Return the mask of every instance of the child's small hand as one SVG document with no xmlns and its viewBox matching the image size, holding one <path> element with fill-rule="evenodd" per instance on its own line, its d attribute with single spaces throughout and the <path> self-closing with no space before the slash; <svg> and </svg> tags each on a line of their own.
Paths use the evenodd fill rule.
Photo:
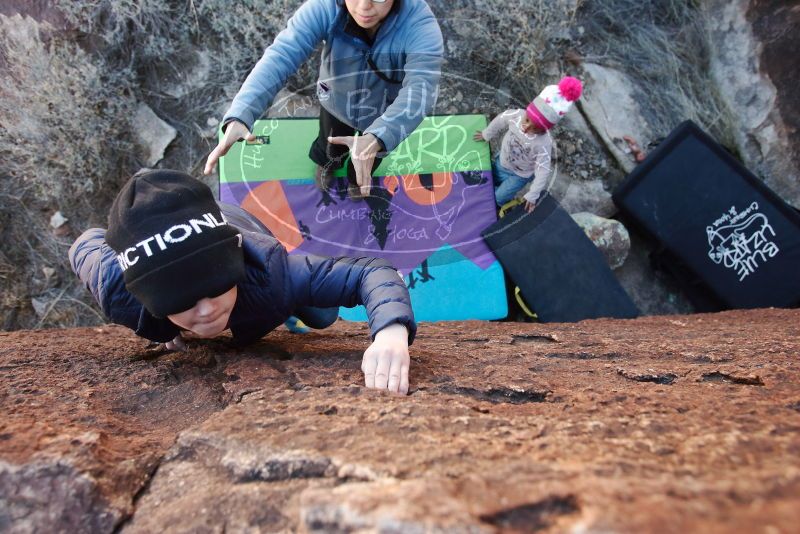
<svg viewBox="0 0 800 534">
<path fill-rule="evenodd" d="M 407 394 L 409 387 L 408 375 L 410 363 L 408 348 L 408 330 L 403 324 L 395 323 L 384 328 L 377 333 L 374 341 L 364 353 L 361 369 L 364 373 L 366 388 L 387 389 L 392 392 Z"/>
<path fill-rule="evenodd" d="M 531 202 L 527 200 L 525 200 L 524 208 L 527 213 L 531 213 L 535 208 L 538 204 L 538 202 Z"/>
<path fill-rule="evenodd" d="M 476 131 L 473 136 L 473 140 L 478 141 L 484 141 L 485 139 L 481 131 Z"/>
</svg>

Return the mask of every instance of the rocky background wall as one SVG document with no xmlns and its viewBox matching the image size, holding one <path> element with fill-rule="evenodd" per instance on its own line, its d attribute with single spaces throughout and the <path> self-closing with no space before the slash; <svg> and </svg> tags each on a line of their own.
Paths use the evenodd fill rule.
<svg viewBox="0 0 800 534">
<path fill-rule="evenodd" d="M 431 0 L 445 34 L 447 59 L 437 113 L 494 113 L 522 104 L 565 73 L 582 77 L 587 90 L 580 106 L 556 131 L 558 169 L 552 192 L 602 249 L 622 283 L 645 314 L 689 313 L 692 308 L 668 277 L 650 266 L 648 243 L 616 221 L 610 192 L 635 165 L 639 151 L 624 138 L 629 137 L 645 152 L 687 117 L 701 124 L 791 205 L 800 206 L 800 111 L 796 58 L 800 52 L 800 8 L 792 0 L 530 0 L 513 4 L 500 0 Z M 76 236 L 89 225 L 103 225 L 107 208 L 124 179 L 143 166 L 179 168 L 198 176 L 215 140 L 216 126 L 247 73 L 301 1 L 297 0 L 6 0 L 0 4 L 0 200 L 0 329 L 87 325 L 104 321 L 67 266 L 66 251 Z M 271 114 L 315 116 L 317 108 L 308 88 L 315 79 L 315 63 L 312 59 L 290 81 Z"/>
</svg>

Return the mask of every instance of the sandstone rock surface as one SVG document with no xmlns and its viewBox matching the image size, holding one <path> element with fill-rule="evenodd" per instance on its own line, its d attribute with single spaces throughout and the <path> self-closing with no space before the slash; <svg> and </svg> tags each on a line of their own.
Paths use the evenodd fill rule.
<svg viewBox="0 0 800 534">
<path fill-rule="evenodd" d="M 6 532 L 327 532 L 743 532 L 793 532 L 800 517 L 800 310 L 769 309 L 700 315 L 588 321 L 573 324 L 465 323 L 424 324 L 412 349 L 411 394 L 403 397 L 363 389 L 358 365 L 367 340 L 364 325 L 340 322 L 328 331 L 296 336 L 280 330 L 247 349 L 232 348 L 224 339 L 192 342 L 188 353 L 166 353 L 118 327 L 0 333 L 0 530 Z"/>
</svg>

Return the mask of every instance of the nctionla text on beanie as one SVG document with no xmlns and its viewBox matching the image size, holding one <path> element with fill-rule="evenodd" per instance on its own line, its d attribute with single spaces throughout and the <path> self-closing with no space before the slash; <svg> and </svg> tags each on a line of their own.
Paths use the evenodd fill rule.
<svg viewBox="0 0 800 534">
<path fill-rule="evenodd" d="M 109 215 L 106 243 L 117 253 L 117 260 L 122 270 L 126 288 L 155 317 L 164 317 L 190 309 L 201 299 L 222 294 L 244 279 L 244 263 L 241 233 L 226 222 L 208 186 L 188 175 L 177 171 L 154 170 L 136 174 L 125 184 L 113 203 Z"/>
</svg>

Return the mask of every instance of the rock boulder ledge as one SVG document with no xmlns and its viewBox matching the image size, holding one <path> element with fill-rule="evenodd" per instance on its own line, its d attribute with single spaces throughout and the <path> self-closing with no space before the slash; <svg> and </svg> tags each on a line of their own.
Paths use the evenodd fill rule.
<svg viewBox="0 0 800 534">
<path fill-rule="evenodd" d="M 233 349 L 225 339 L 192 342 L 188 353 L 169 353 L 156 349 L 119 327 L 0 333 L 0 531 L 7 532 L 477 532 L 795 532 L 800 521 L 800 311 L 771 309 L 627 320 L 595 320 L 573 324 L 469 323 L 424 324 L 412 350 L 411 395 L 403 397 L 362 389 L 359 365 L 368 334 L 364 325 L 340 322 L 324 333 L 294 335 L 279 330 L 247 349 Z"/>
</svg>

